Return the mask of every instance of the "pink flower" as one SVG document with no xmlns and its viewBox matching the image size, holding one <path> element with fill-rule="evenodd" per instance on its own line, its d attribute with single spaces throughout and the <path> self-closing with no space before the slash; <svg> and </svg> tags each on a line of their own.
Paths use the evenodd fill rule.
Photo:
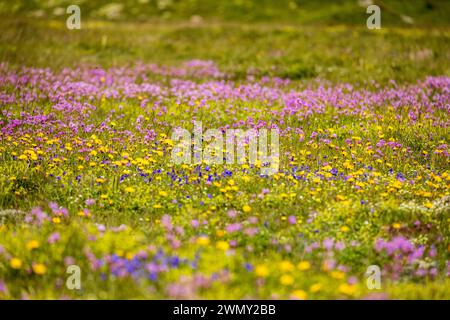
<svg viewBox="0 0 450 320">
<path fill-rule="evenodd" d="M 191 226 L 194 228 L 198 228 L 199 224 L 199 221 L 195 219 L 191 220 Z"/>
<path fill-rule="evenodd" d="M 291 214 L 288 218 L 288 222 L 291 224 L 296 224 L 297 222 L 296 217 L 292 215 Z"/>
<path fill-rule="evenodd" d="M 85 203 L 87 206 L 91 206 L 95 204 L 95 200 L 93 199 L 87 199 L 85 202 Z"/>
<path fill-rule="evenodd" d="M 6 282 L 0 281 L 0 293 L 7 293 L 8 290 L 5 283 Z"/>
<path fill-rule="evenodd" d="M 48 241 L 49 244 L 52 244 L 60 240 L 60 234 L 57 232 L 52 233 L 50 236 L 49 236 L 47 241 Z"/>
<path fill-rule="evenodd" d="M 166 215 L 163 215 L 161 219 L 161 223 L 164 228 L 169 231 L 172 230 L 172 226 L 171 217 L 169 215 L 165 214 Z"/>
<path fill-rule="evenodd" d="M 228 217 L 233 218 L 237 216 L 237 212 L 234 210 L 229 210 L 227 213 Z"/>
<path fill-rule="evenodd" d="M 226 227 L 226 231 L 230 233 L 236 232 L 240 230 L 241 228 L 241 224 L 239 223 L 232 223 L 234 224 L 230 224 Z"/>
</svg>

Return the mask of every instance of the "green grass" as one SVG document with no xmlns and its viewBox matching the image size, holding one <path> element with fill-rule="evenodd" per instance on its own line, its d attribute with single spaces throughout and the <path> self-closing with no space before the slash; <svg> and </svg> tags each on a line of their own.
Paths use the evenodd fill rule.
<svg viewBox="0 0 450 320">
<path fill-rule="evenodd" d="M 363 83 L 372 80 L 382 82 L 392 79 L 401 82 L 410 82 L 427 75 L 450 75 L 450 35 L 449 24 L 450 2 L 435 0 L 408 1 L 404 0 L 375 1 L 382 9 L 382 30 L 370 30 L 366 28 L 367 15 L 364 7 L 355 0 L 333 1 L 292 0 L 288 1 L 249 1 L 245 0 L 223 1 L 123 1 L 120 15 L 112 17 L 101 14 L 110 1 L 54 1 L 0 1 L 0 60 L 18 66 L 50 67 L 55 69 L 86 63 L 103 66 L 121 65 L 133 63 L 138 60 L 163 64 L 176 64 L 189 59 L 211 59 L 236 78 L 245 78 L 248 69 L 257 69 L 259 75 L 272 75 L 299 80 L 309 80 L 316 77 L 337 82 Z M 68 30 L 65 25 L 67 15 L 63 9 L 71 4 L 78 4 L 81 9 L 82 30 Z M 402 14 L 413 18 L 413 24 L 406 23 L 401 19 Z M 200 16 L 203 18 L 192 21 L 191 16 Z"/>
<path fill-rule="evenodd" d="M 0 1 L 0 13 L 7 15 L 19 15 L 31 17 L 62 17 L 65 13 L 64 8 L 75 3 L 81 7 L 83 17 L 89 18 L 128 21 L 176 21 L 190 19 L 194 16 L 206 20 L 245 22 L 284 22 L 320 25 L 327 24 L 347 24 L 358 25 L 365 24 L 367 6 L 364 1 L 352 0 L 276 0 L 236 0 L 224 1 L 202 0 L 131 0 L 117 1 L 99 0 L 95 1 L 81 0 L 54 0 L 50 1 L 28 0 Z M 443 0 L 376 0 L 372 2 L 380 6 L 382 10 L 383 23 L 387 26 L 398 25 L 409 25 L 401 16 L 408 16 L 412 18 L 412 24 L 420 26 L 429 25 L 449 26 L 448 15 L 450 11 L 450 2 Z"/>
<path fill-rule="evenodd" d="M 363 83 L 372 80 L 382 82 L 392 79 L 401 82 L 413 81 L 427 75 L 450 75 L 450 31 L 446 29 L 424 29 L 395 27 L 372 31 L 363 26 L 314 26 L 270 24 L 252 24 L 221 22 L 196 25 L 181 22 L 173 23 L 145 23 L 92 21 L 84 22 L 81 30 L 68 30 L 62 20 L 41 20 L 8 18 L 0 21 L 0 27 L 3 31 L 0 35 L 0 60 L 19 66 L 51 67 L 55 69 L 87 63 L 93 65 L 107 66 L 133 64 L 136 60 L 161 64 L 177 64 L 190 59 L 211 59 L 218 63 L 220 67 L 237 78 L 244 78 L 248 69 L 256 69 L 259 75 L 271 75 L 299 80 L 310 80 L 317 77 L 337 82 Z"/>
</svg>

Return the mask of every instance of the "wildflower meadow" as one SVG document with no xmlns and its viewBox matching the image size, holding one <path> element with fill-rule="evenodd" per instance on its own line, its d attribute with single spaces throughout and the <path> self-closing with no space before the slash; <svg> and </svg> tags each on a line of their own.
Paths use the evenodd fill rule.
<svg viewBox="0 0 450 320">
<path fill-rule="evenodd" d="M 403 1 L 383 1 L 381 28 L 370 30 L 365 23 L 369 15 L 359 1 L 344 1 L 340 8 L 326 0 L 321 8 L 308 0 L 304 10 L 300 1 L 261 2 L 245 1 L 221 4 L 209 0 L 197 6 L 197 1 L 124 1 L 122 6 L 111 7 L 106 1 L 80 2 L 81 28 L 69 29 L 66 25 L 68 1 L 1 3 L 0 44 L 0 299 L 450 299 L 450 33 L 448 27 L 448 4 L 444 0 L 428 10 L 424 1 L 402 6 Z M 145 13 L 154 20 L 145 21 Z"/>
</svg>

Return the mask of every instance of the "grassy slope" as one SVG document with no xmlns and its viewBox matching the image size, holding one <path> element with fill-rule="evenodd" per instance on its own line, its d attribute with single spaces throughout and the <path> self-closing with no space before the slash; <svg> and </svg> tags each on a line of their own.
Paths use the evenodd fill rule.
<svg viewBox="0 0 450 320">
<path fill-rule="evenodd" d="M 391 79 L 402 81 L 412 81 L 426 75 L 450 74 L 450 31 L 442 29 L 427 30 L 404 28 L 386 28 L 379 31 L 371 31 L 363 27 L 333 26 L 322 26 L 318 27 L 286 25 L 219 23 L 194 25 L 187 23 L 166 24 L 144 23 L 140 24 L 125 22 L 119 23 L 90 21 L 84 24 L 82 30 L 66 30 L 64 22 L 56 20 L 47 21 L 26 19 L 8 19 L 0 21 L 1 34 L 0 59 L 17 65 L 40 66 L 56 68 L 84 63 L 106 66 L 129 63 L 137 60 L 167 64 L 175 64 L 188 59 L 212 59 L 227 71 L 241 78 L 249 68 L 257 68 L 261 73 L 296 79 L 308 79 L 316 77 L 345 82 L 362 82 L 373 79 L 381 82 Z"/>
<path fill-rule="evenodd" d="M 262 75 L 268 74 L 295 79 L 310 79 L 316 77 L 345 82 L 364 82 L 372 79 L 383 82 L 389 79 L 400 81 L 413 81 L 427 75 L 450 74 L 450 35 L 446 13 L 450 12 L 448 1 L 378 1 L 382 8 L 382 30 L 372 31 L 365 28 L 366 10 L 353 0 L 336 3 L 328 1 L 282 1 L 277 5 L 269 1 L 258 2 L 258 6 L 250 1 L 184 1 L 158 10 L 155 0 L 142 5 L 127 0 L 117 21 L 100 20 L 106 1 L 80 2 L 82 13 L 82 30 L 68 30 L 65 26 L 66 15 L 55 16 L 54 10 L 65 6 L 67 1 L 51 1 L 49 5 L 31 1 L 6 2 L 0 3 L 0 14 L 5 15 L 0 21 L 0 59 L 16 65 L 40 66 L 56 68 L 84 63 L 106 66 L 129 63 L 137 60 L 167 64 L 175 64 L 188 59 L 211 59 L 217 62 L 222 68 L 238 77 L 244 77 L 248 68 L 257 68 Z M 400 19 L 400 13 L 414 17 L 414 25 L 408 25 Z M 193 14 L 203 16 L 203 20 L 197 23 L 188 22 Z M 44 15 L 39 18 L 33 18 L 37 11 Z"/>
<path fill-rule="evenodd" d="M 81 7 L 83 16 L 91 18 L 108 18 L 117 20 L 140 21 L 158 20 L 173 21 L 189 19 L 193 16 L 198 16 L 207 20 L 236 21 L 243 22 L 282 22 L 316 24 L 348 24 L 359 25 L 366 17 L 364 1 L 358 0 L 260 0 L 235 0 L 225 1 L 203 0 L 125 0 L 121 1 L 99 0 L 95 1 L 81 0 L 54 0 L 50 1 L 32 0 L 20 0 L 16 1 L 0 1 L 0 13 L 11 15 L 52 17 L 64 14 L 64 10 L 60 9 L 76 3 Z M 405 21 L 401 19 L 401 14 L 413 18 L 414 25 L 449 25 L 448 16 L 450 9 L 450 3 L 445 0 L 376 0 L 372 2 L 382 7 L 383 17 L 383 23 L 387 25 L 406 25 Z"/>
</svg>

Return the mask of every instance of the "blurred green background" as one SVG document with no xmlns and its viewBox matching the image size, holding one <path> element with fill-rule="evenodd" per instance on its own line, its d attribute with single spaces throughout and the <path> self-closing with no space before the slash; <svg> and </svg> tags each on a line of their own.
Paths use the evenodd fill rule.
<svg viewBox="0 0 450 320">
<path fill-rule="evenodd" d="M 164 20 L 172 21 L 190 19 L 205 19 L 209 21 L 267 22 L 319 24 L 354 24 L 359 25 L 366 17 L 364 9 L 371 3 L 378 4 L 383 11 L 383 22 L 387 25 L 450 25 L 450 0 L 386 0 L 382 1 L 352 0 L 228 0 L 224 1 L 212 0 L 134 0 L 116 1 L 100 0 L 96 1 L 88 0 L 20 0 L 18 1 L 3 1 L 0 6 L 0 12 L 7 15 L 16 14 L 34 17 L 55 17 L 65 14 L 65 8 L 73 3 L 80 6 L 85 17 L 101 19 L 144 21 L 153 20 Z"/>
<path fill-rule="evenodd" d="M 391 79 L 398 81 L 412 81 L 430 75 L 450 75 L 450 0 L 390 0 L 378 1 L 356 0 L 273 0 L 232 0 L 228 1 L 206 0 L 137 0 L 117 1 L 67 0 L 0 1 L 0 60 L 14 66 L 31 66 L 57 68 L 82 64 L 100 65 L 105 67 L 128 64 L 140 61 L 176 65 L 188 59 L 213 60 L 234 79 L 245 78 L 249 69 L 258 76 L 271 75 L 306 81 L 316 78 L 356 83 L 374 80 L 381 82 Z M 369 30 L 366 26 L 366 8 L 371 2 L 381 7 L 381 30 Z M 66 29 L 66 7 L 75 3 L 81 7 L 81 30 Z"/>
</svg>

